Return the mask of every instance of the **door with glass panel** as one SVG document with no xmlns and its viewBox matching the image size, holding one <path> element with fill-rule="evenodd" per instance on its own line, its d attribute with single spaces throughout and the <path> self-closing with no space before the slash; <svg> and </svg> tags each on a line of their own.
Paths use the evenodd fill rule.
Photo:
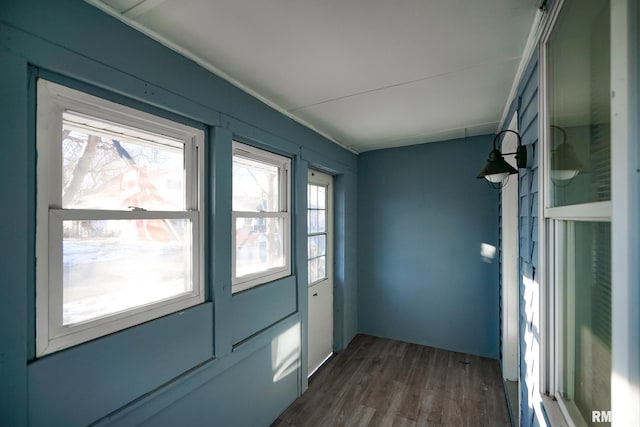
<svg viewBox="0 0 640 427">
<path fill-rule="evenodd" d="M 308 370 L 309 376 L 325 361 L 330 357 L 333 351 L 333 235 L 333 213 L 332 176 L 310 169 L 308 177 L 308 197 L 307 216 L 308 234 L 307 238 L 308 256 Z"/>
</svg>

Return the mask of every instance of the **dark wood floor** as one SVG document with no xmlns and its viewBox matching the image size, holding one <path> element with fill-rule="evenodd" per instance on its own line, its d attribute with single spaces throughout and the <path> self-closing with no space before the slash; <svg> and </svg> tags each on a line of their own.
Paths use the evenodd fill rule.
<svg viewBox="0 0 640 427">
<path fill-rule="evenodd" d="M 274 422 L 271 426 L 493 426 L 511 426 L 502 384 L 498 361 L 479 357 L 376 337 L 357 335 L 346 350 L 336 355 L 310 379 L 309 389 L 298 399 Z"/>
</svg>

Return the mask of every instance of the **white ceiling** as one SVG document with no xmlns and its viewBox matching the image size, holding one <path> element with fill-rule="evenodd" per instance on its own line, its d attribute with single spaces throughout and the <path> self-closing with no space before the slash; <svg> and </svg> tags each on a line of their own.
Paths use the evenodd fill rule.
<svg viewBox="0 0 640 427">
<path fill-rule="evenodd" d="M 357 152 L 497 132 L 540 0 L 87 0 L 197 62 L 298 121 L 314 129 L 343 146 Z"/>
</svg>

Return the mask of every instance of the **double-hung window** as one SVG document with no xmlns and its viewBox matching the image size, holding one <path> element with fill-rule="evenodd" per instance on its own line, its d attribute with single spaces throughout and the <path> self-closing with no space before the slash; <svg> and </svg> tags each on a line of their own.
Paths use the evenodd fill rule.
<svg viewBox="0 0 640 427">
<path fill-rule="evenodd" d="M 611 407 L 611 155 L 610 96 L 610 5 L 608 0 L 565 0 L 543 45 L 545 107 L 543 111 L 544 183 L 545 264 L 548 287 L 549 353 L 549 391 L 556 398 L 565 417 L 576 425 L 593 425 L 593 413 L 610 413 Z"/>
<path fill-rule="evenodd" d="M 232 204 L 233 284 L 233 293 L 238 292 L 291 274 L 291 207 L 290 175 L 291 159 L 286 157 L 234 141 L 233 146 Z"/>
<path fill-rule="evenodd" d="M 37 86 L 37 215 L 36 354 L 40 356 L 142 323 L 197 304 L 204 300 L 203 273 L 203 154 L 204 132 L 196 128 L 119 104 L 39 78 Z"/>
</svg>

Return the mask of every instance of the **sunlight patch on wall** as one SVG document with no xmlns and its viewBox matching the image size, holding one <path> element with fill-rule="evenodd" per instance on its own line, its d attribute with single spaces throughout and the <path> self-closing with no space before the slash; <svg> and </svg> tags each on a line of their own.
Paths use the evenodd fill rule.
<svg viewBox="0 0 640 427">
<path fill-rule="evenodd" d="M 275 383 L 281 380 L 297 370 L 300 366 L 300 324 L 299 322 L 275 338 L 272 342 L 272 368 L 274 373 L 273 382 Z"/>
<path fill-rule="evenodd" d="M 480 254 L 482 258 L 483 261 L 487 263 L 492 263 L 498 249 L 494 246 L 486 243 L 482 243 L 481 246 Z"/>
<path fill-rule="evenodd" d="M 529 384 L 528 391 L 528 406 L 533 409 L 536 414 L 536 418 L 541 425 L 545 423 L 546 418 L 543 411 L 542 404 L 542 399 L 540 389 L 540 366 L 542 356 L 540 350 L 540 331 L 539 316 L 540 310 L 539 303 L 540 287 L 537 281 L 523 275 L 522 279 L 524 287 L 523 292 L 525 325 L 524 332 L 524 353 L 526 384 Z"/>
</svg>

